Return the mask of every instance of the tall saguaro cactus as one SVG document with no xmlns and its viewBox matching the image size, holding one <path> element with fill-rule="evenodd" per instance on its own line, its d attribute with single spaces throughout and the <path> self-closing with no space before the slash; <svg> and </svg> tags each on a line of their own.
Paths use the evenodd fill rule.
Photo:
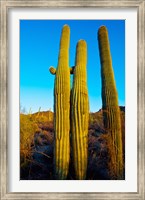
<svg viewBox="0 0 145 200">
<path fill-rule="evenodd" d="M 104 125 L 107 130 L 109 133 L 111 138 L 112 148 L 112 153 L 111 157 L 112 163 L 112 168 L 114 171 L 115 176 L 116 174 L 117 179 L 122 179 L 123 173 L 123 165 L 122 144 L 122 140 L 121 125 L 120 110 L 118 104 L 118 97 L 114 75 L 112 64 L 108 34 L 107 28 L 105 26 L 101 26 L 99 29 L 98 34 L 99 48 L 100 52 L 101 68 L 102 88 L 102 99 L 103 109 Z"/>
<path fill-rule="evenodd" d="M 70 132 L 70 119 L 69 121 L 70 115 L 70 79 L 69 58 L 69 51 L 70 33 L 70 29 L 68 25 L 65 25 L 62 30 L 61 38 L 60 43 L 60 47 L 57 70 L 52 67 L 50 68 L 50 72 L 55 75 L 54 97 L 54 112 L 55 118 L 54 116 L 55 121 L 54 125 L 55 131 L 55 136 L 54 155 L 54 159 L 55 173 L 56 179 L 66 179 L 68 172 L 69 165 L 70 151 L 69 130 Z"/>
<path fill-rule="evenodd" d="M 86 175 L 87 166 L 88 150 L 88 129 L 89 109 L 88 93 L 87 88 L 87 76 L 86 72 L 87 54 L 87 46 L 85 41 L 84 40 L 80 40 L 77 45 L 76 54 L 76 61 L 74 71 L 74 75 L 73 86 L 71 96 L 71 129 L 73 149 L 73 161 L 75 169 L 76 179 L 85 179 Z"/>
</svg>

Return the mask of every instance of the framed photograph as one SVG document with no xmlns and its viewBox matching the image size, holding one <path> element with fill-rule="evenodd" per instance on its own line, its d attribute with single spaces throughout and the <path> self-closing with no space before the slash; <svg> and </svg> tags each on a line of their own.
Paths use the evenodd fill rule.
<svg viewBox="0 0 145 200">
<path fill-rule="evenodd" d="M 112 199 L 130 199 L 145 200 L 144 188 L 145 184 L 144 165 L 144 68 L 145 46 L 144 42 L 145 28 L 144 22 L 145 16 L 145 1 L 139 1 L 66 1 L 33 1 L 11 0 L 5 1 L 1 0 L 1 38 L 0 42 L 1 54 L 1 143 L 0 147 L 1 159 L 1 199 Z"/>
</svg>

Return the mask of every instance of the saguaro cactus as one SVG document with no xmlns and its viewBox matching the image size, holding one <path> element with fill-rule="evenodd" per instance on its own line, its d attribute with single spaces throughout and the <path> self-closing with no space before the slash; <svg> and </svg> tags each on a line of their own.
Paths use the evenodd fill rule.
<svg viewBox="0 0 145 200">
<path fill-rule="evenodd" d="M 121 125 L 120 110 L 118 104 L 118 97 L 115 80 L 114 78 L 114 74 L 112 66 L 112 61 L 111 57 L 109 41 L 107 28 L 105 26 L 101 26 L 99 29 L 98 34 L 99 48 L 100 52 L 101 68 L 102 88 L 102 101 L 103 107 L 104 125 L 111 137 L 112 149 L 112 153 L 111 157 L 112 163 L 112 168 L 117 179 L 122 179 L 123 173 L 123 165 L 122 144 L 122 140 Z"/>
<path fill-rule="evenodd" d="M 69 134 L 70 128 L 70 79 L 69 58 L 69 51 L 70 33 L 70 29 L 68 25 L 65 25 L 62 30 L 61 38 L 60 43 L 60 49 L 57 70 L 52 67 L 50 68 L 50 72 L 55 75 L 54 97 L 54 120 L 55 136 L 54 155 L 54 159 L 55 173 L 56 179 L 66 179 L 68 172 L 69 165 L 70 151 L 70 143 L 69 138 L 70 138 Z"/>
<path fill-rule="evenodd" d="M 73 87 L 71 93 L 71 133 L 73 152 L 73 161 L 75 169 L 76 179 L 85 179 L 87 167 L 88 149 L 88 129 L 89 109 L 88 93 L 87 88 L 87 76 L 86 72 L 87 54 L 87 46 L 85 41 L 84 40 L 80 40 L 77 45 L 76 54 L 76 60 L 75 67 L 73 72 L 74 74 Z"/>
</svg>

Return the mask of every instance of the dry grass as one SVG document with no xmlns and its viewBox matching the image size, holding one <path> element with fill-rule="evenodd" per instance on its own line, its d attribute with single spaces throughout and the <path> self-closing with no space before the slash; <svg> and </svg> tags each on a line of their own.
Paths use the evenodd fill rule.
<svg viewBox="0 0 145 200">
<path fill-rule="evenodd" d="M 48 122 L 49 117 L 46 115 L 49 113 L 37 113 L 33 114 L 24 115 L 26 114 L 20 114 L 20 162 L 21 174 L 22 174 L 28 178 L 31 176 L 31 167 L 32 165 L 36 165 L 40 167 L 42 167 L 40 163 L 35 160 L 34 159 L 33 157 L 34 153 L 42 155 L 43 153 L 43 157 L 49 158 L 49 157 L 46 152 L 46 154 L 42 152 L 39 152 L 36 148 L 37 144 L 39 146 L 47 144 L 52 144 L 54 139 L 52 121 Z M 52 120 L 52 115 L 51 118 Z"/>
</svg>

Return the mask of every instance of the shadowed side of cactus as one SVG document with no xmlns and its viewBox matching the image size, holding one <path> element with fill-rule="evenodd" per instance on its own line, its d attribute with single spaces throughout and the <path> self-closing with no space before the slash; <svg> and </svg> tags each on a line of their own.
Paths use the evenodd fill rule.
<svg viewBox="0 0 145 200">
<path fill-rule="evenodd" d="M 100 51 L 101 68 L 102 88 L 102 101 L 103 107 L 104 125 L 107 130 L 110 134 L 112 146 L 112 153 L 111 157 L 112 163 L 112 168 L 117 179 L 122 179 L 123 175 L 123 165 L 122 144 L 122 138 L 121 125 L 120 110 L 118 104 L 118 97 L 114 75 L 112 64 L 108 34 L 107 28 L 105 26 L 101 26 L 98 32 L 99 49 Z"/>
<path fill-rule="evenodd" d="M 55 173 L 56 179 L 66 179 L 67 177 L 69 165 L 70 151 L 70 137 L 69 133 L 70 129 L 70 78 L 69 57 L 69 53 L 70 33 L 70 29 L 68 25 L 65 25 L 62 30 L 61 38 L 60 43 L 60 47 L 57 70 L 56 69 L 52 67 L 50 68 L 50 72 L 55 75 L 54 97 L 54 122 L 55 134 L 54 155 L 54 163 Z"/>
<path fill-rule="evenodd" d="M 73 158 L 74 167 L 75 169 L 76 179 L 85 179 L 86 175 L 87 166 L 88 150 L 88 130 L 89 110 L 89 104 L 87 86 L 87 74 L 86 70 L 87 56 L 87 46 L 85 41 L 84 40 L 80 40 L 77 45 L 76 52 L 76 60 L 75 67 L 73 73 L 74 73 L 73 86 L 71 93 L 71 136 L 72 140 Z"/>
</svg>

